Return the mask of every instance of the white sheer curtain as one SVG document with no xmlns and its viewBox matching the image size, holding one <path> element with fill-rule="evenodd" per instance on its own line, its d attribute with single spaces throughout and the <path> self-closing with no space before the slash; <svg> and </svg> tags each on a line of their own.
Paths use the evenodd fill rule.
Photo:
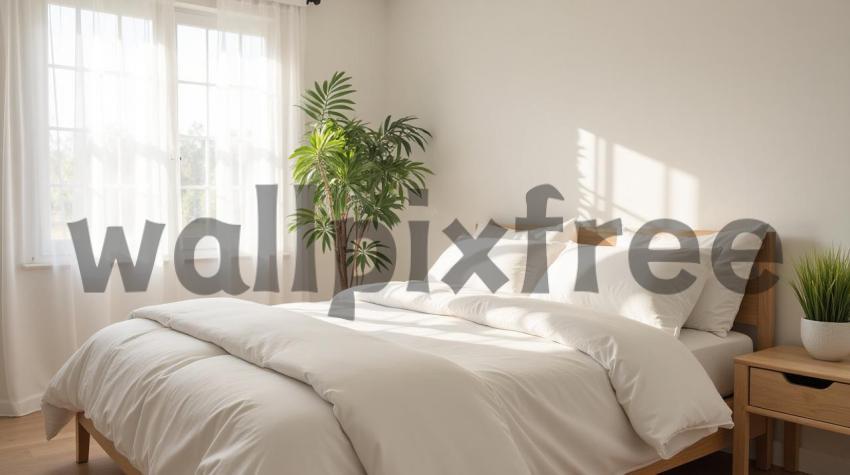
<svg viewBox="0 0 850 475">
<path fill-rule="evenodd" d="M 285 154 L 282 145 L 294 143 L 293 136 L 288 135 L 283 124 L 300 121 L 294 113 L 292 96 L 300 89 L 292 56 L 299 54 L 300 40 L 297 36 L 299 16 L 290 13 L 299 9 L 268 2 L 219 0 L 214 14 L 207 9 L 187 9 L 178 11 L 177 42 L 178 72 L 178 120 L 181 178 L 182 225 L 199 216 L 214 216 L 225 222 L 247 224 L 256 218 L 256 184 L 279 183 L 285 179 L 279 158 Z M 243 254 L 252 254 L 256 242 L 255 226 L 243 226 L 241 241 Z M 281 90 L 289 90 L 282 100 Z"/>
<path fill-rule="evenodd" d="M 27 161 L 36 183 L 27 186 L 31 198 L 29 232 L 33 239 L 26 250 L 29 263 L 68 263 L 74 260 L 67 222 L 85 218 L 91 230 L 94 247 L 100 249 L 107 225 L 122 225 L 131 249 L 137 249 L 145 219 L 168 224 L 171 185 L 169 170 L 172 166 L 170 95 L 172 91 L 171 63 L 174 40 L 174 10 L 166 2 L 90 1 L 50 3 L 46 4 L 46 47 L 28 48 L 33 96 L 46 101 L 46 107 L 34 107 L 26 112 L 33 115 L 32 127 L 25 132 L 34 142 L 33 154 Z"/>
<path fill-rule="evenodd" d="M 253 245 L 257 238 L 255 184 L 279 184 L 278 236 L 288 199 L 286 156 L 300 137 L 301 121 L 293 106 L 300 89 L 302 9 L 270 1 L 72 0 L 6 0 L 0 8 L 2 27 L 2 164 L 0 178 L 0 415 L 21 415 L 38 409 L 43 387 L 69 354 L 97 329 L 122 318 L 135 307 L 193 296 L 179 284 L 170 261 L 176 236 L 187 222 L 198 217 L 212 217 L 242 226 L 244 257 L 240 262 L 243 279 L 250 286 L 254 278 Z M 82 219 L 88 221 L 95 257 L 99 256 L 107 226 L 122 226 L 134 260 L 146 220 L 167 224 L 147 292 L 125 292 L 116 266 L 104 293 L 84 293 L 66 223 Z M 280 301 L 284 293 L 248 293 L 241 297 L 272 303 Z M 202 273 L 215 273 L 216 260 L 199 262 Z"/>
</svg>

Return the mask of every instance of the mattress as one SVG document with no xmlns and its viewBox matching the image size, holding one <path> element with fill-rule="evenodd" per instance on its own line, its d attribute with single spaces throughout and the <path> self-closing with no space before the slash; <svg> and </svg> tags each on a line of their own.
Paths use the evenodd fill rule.
<svg viewBox="0 0 850 475">
<path fill-rule="evenodd" d="M 733 361 L 736 356 L 753 352 L 753 343 L 750 337 L 743 333 L 730 331 L 727 337 L 723 338 L 709 332 L 691 329 L 682 329 L 679 339 L 694 355 L 704 368 L 720 394 L 725 397 L 732 395 L 734 384 L 734 365 Z"/>
</svg>

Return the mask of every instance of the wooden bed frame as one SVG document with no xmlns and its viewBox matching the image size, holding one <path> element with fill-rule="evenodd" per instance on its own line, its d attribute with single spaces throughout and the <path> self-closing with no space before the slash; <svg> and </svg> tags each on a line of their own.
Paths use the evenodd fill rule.
<svg viewBox="0 0 850 475">
<path fill-rule="evenodd" d="M 76 462 L 79 464 L 88 462 L 90 437 L 94 439 L 102 448 L 116 463 L 126 475 L 143 475 L 140 471 L 133 467 L 127 458 L 116 449 L 111 441 L 94 428 L 93 423 L 81 413 L 76 413 Z"/>
<path fill-rule="evenodd" d="M 775 291 L 773 287 L 758 293 L 754 288 L 748 287 L 735 321 L 735 328 L 754 334 L 755 348 L 759 350 L 774 346 L 775 302 Z M 731 446 L 733 430 L 721 428 L 719 431 L 702 439 L 679 453 L 671 459 L 657 461 L 633 472 L 629 475 L 643 475 L 656 474 L 674 468 Z M 76 413 L 76 463 L 88 462 L 90 438 L 93 438 L 127 475 L 143 475 L 115 447 L 111 441 L 95 429 L 93 423 L 82 413 Z M 756 440 L 756 464 L 759 469 L 768 469 L 772 463 L 773 425 L 768 419 L 757 415 L 751 415 L 750 436 Z M 768 271 L 775 273 L 774 257 L 776 252 L 777 240 L 775 232 L 769 232 L 765 237 L 754 266 L 756 273 Z M 734 407 L 734 395 L 725 399 L 730 408 Z M 579 236 L 580 243 L 591 240 L 586 237 Z M 594 244 L 611 245 L 611 241 L 602 243 L 597 240 Z M 707 234 L 713 231 L 697 231 L 697 234 Z"/>
</svg>

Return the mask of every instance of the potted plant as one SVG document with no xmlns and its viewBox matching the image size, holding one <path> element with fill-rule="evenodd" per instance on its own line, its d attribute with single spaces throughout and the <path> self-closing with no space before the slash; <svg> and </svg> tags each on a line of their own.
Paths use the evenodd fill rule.
<svg viewBox="0 0 850 475">
<path fill-rule="evenodd" d="M 839 249 L 832 249 L 811 254 L 805 257 L 795 265 L 796 279 L 791 285 L 804 311 L 804 317 L 801 322 L 801 338 L 804 346 L 810 355 L 817 359 L 829 361 L 839 361 L 850 355 L 850 252 Z"/>
<path fill-rule="evenodd" d="M 389 259 L 384 252 L 386 246 L 379 241 L 363 239 L 368 226 L 385 226 L 390 229 L 401 221 L 397 214 L 407 206 L 410 193 L 421 196 L 425 186 L 425 176 L 432 173 L 423 163 L 409 159 L 416 147 L 424 151 L 431 133 L 413 124 L 417 118 L 409 116 L 394 119 L 389 115 L 376 129 L 358 119 L 349 116 L 355 103 L 350 96 L 355 92 L 345 72 L 336 72 L 329 80 L 315 84 L 304 92 L 300 107 L 310 120 L 305 144 L 294 151 L 290 158 L 294 160 L 293 179 L 296 184 L 314 186 L 313 209 L 297 209 L 289 230 L 304 229 L 307 246 L 320 242 L 323 252 L 333 249 L 339 290 L 361 283 L 368 269 L 382 270 L 389 266 Z"/>
</svg>

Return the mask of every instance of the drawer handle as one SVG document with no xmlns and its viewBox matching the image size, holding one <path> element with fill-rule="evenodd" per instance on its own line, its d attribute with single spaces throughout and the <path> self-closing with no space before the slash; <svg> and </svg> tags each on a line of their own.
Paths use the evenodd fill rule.
<svg viewBox="0 0 850 475">
<path fill-rule="evenodd" d="M 825 389 L 830 387 L 833 383 L 833 381 L 824 379 L 787 373 L 782 373 L 788 383 L 795 385 L 808 387 L 818 389 Z"/>
</svg>

